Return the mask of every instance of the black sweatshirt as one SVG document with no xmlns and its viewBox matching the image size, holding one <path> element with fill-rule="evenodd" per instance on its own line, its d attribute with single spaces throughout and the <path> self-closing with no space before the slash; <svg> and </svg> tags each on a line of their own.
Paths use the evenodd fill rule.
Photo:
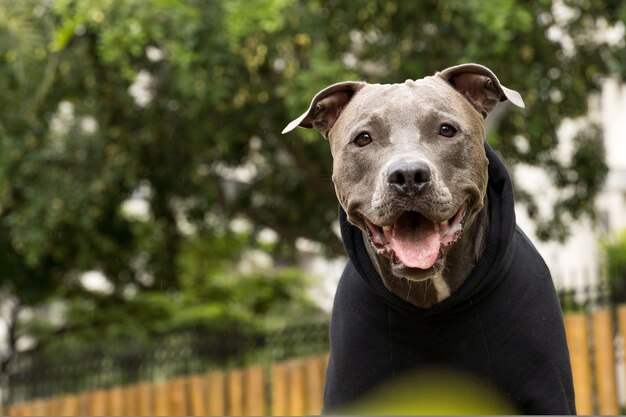
<svg viewBox="0 0 626 417">
<path fill-rule="evenodd" d="M 490 225 L 484 253 L 462 286 L 448 298 L 428 309 L 419 309 L 387 290 L 369 259 L 360 230 L 348 222 L 344 210 L 339 210 L 342 236 L 349 259 L 338 285 L 331 320 L 331 352 L 324 393 L 324 412 L 335 412 L 359 398 L 380 383 L 401 375 L 405 371 L 440 365 L 459 370 L 483 380 L 490 388 L 502 394 L 524 414 L 575 414 L 574 396 L 569 357 L 560 307 L 549 271 L 540 255 L 515 222 L 513 189 L 507 171 L 493 150 L 485 143 L 489 166 L 488 190 Z"/>
</svg>

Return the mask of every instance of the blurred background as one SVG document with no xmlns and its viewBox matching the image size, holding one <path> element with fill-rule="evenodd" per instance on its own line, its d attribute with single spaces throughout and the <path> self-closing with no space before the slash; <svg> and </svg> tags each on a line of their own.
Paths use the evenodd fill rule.
<svg viewBox="0 0 626 417">
<path fill-rule="evenodd" d="M 246 414 L 317 413 L 328 344 L 327 329 L 333 294 L 345 260 L 338 230 L 329 145 L 315 132 L 300 129 L 283 137 L 280 130 L 308 107 L 312 95 L 329 84 L 347 79 L 389 84 L 420 78 L 458 63 L 475 62 L 491 67 L 503 84 L 522 93 L 526 110 L 501 105 L 487 121 L 487 141 L 503 156 L 515 180 L 518 220 L 542 252 L 561 294 L 570 339 L 572 354 L 583 358 L 574 370 L 581 411 L 616 414 L 626 400 L 623 355 L 626 316 L 619 303 L 626 301 L 626 77 L 625 3 L 618 0 L 373 1 L 291 0 L 0 0 L 0 404 L 9 414 Z"/>
</svg>

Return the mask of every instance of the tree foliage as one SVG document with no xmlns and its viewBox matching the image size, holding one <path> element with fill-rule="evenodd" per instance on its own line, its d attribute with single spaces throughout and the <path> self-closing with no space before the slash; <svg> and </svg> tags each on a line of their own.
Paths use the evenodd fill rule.
<svg viewBox="0 0 626 417">
<path fill-rule="evenodd" d="M 543 236 L 564 236 L 568 219 L 592 212 L 592 200 L 601 185 L 604 173 L 600 132 L 591 128 L 577 140 L 572 162 L 556 159 L 557 129 L 564 119 L 582 117 L 587 113 L 587 96 L 598 89 L 603 77 L 625 73 L 624 41 L 607 41 L 600 35 L 626 18 L 623 2 L 607 1 L 430 1 L 239 0 L 206 2 L 197 0 L 0 0 L 0 286 L 4 299 L 12 299 L 15 306 L 39 306 L 51 299 L 75 294 L 82 271 L 100 269 L 113 285 L 112 299 L 122 302 L 129 287 L 141 294 L 185 292 L 190 280 L 213 282 L 216 272 L 205 260 L 213 253 L 235 265 L 246 248 L 258 246 L 258 234 L 267 227 L 277 232 L 278 241 L 265 249 L 281 264 L 293 263 L 295 239 L 302 236 L 321 243 L 329 255 L 344 252 L 333 230 L 337 209 L 332 183 L 328 145 L 312 131 L 281 137 L 281 128 L 307 108 L 310 98 L 320 89 L 338 80 L 357 79 L 384 83 L 422 77 L 454 64 L 473 61 L 488 65 L 507 86 L 523 93 L 527 111 L 503 112 L 487 138 L 510 163 L 544 164 L 563 193 L 555 207 L 555 218 L 539 219 Z M 251 281 L 248 293 L 231 288 L 222 294 L 214 283 L 198 291 L 195 301 L 229 302 L 259 290 Z M 248 219 L 253 227 L 244 243 L 228 248 L 230 220 L 236 217 Z M 130 198 L 141 198 L 150 207 L 146 218 L 137 219 L 123 209 Z M 532 197 L 520 192 L 533 210 Z"/>
<path fill-rule="evenodd" d="M 626 229 L 601 241 L 600 245 L 603 257 L 602 261 L 603 271 L 603 277 L 610 300 L 616 303 L 623 303 L 626 299 Z"/>
</svg>

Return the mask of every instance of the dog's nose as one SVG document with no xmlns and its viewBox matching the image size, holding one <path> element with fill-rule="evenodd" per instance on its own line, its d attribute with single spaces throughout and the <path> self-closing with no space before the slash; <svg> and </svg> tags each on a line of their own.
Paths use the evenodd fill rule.
<svg viewBox="0 0 626 417">
<path fill-rule="evenodd" d="M 431 180 L 431 172 L 427 163 L 423 161 L 414 161 L 410 162 L 400 161 L 391 164 L 387 170 L 387 182 L 390 187 L 394 187 L 405 193 L 416 193 L 422 190 Z"/>
</svg>

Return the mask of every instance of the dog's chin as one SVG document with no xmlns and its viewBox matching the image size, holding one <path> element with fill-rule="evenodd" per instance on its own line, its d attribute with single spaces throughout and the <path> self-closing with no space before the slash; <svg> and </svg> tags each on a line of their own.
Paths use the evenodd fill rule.
<svg viewBox="0 0 626 417">
<path fill-rule="evenodd" d="M 389 269 L 394 276 L 406 279 L 410 281 L 418 282 L 430 280 L 440 276 L 443 270 L 445 263 L 445 255 L 439 257 L 433 266 L 428 269 L 412 268 L 405 265 L 400 261 L 384 257 L 389 266 Z"/>
</svg>

